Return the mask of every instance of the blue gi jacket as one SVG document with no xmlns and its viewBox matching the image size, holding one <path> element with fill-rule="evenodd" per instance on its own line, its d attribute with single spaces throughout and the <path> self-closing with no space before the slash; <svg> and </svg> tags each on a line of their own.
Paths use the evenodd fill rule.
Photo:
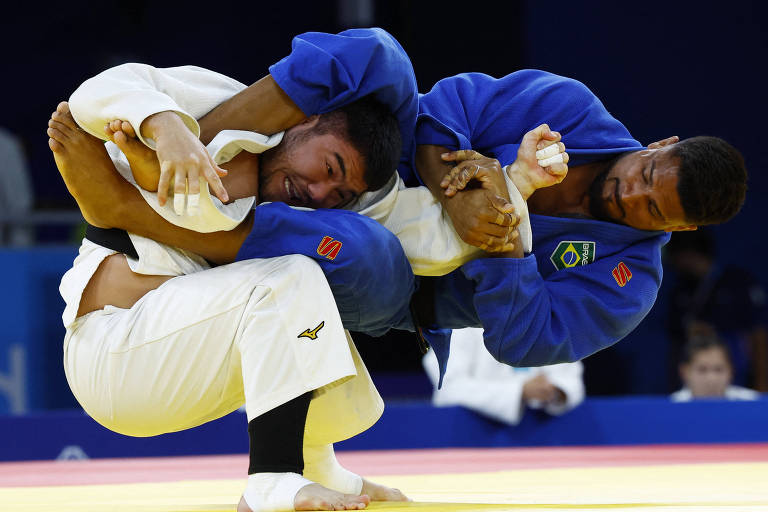
<svg viewBox="0 0 768 512">
<path fill-rule="evenodd" d="M 580 359 L 621 339 L 637 325 L 653 305 L 661 279 L 660 247 L 669 239 L 665 233 L 647 232 L 595 220 L 532 216 L 535 253 L 522 259 L 479 259 L 429 283 L 436 288 L 434 329 L 486 326 L 485 341 L 490 352 L 503 363 L 522 366 L 533 366 Z M 463 74 L 439 82 L 433 90 L 419 98 L 416 143 L 471 148 L 498 159 L 504 164 L 513 162 L 524 133 L 545 121 L 562 133 L 574 166 L 642 148 L 589 90 L 577 81 L 529 69 L 497 80 L 482 74 Z M 298 211 L 279 204 L 258 206 L 252 233 L 237 256 L 241 259 L 299 253 L 316 259 L 326 273 L 346 328 L 379 333 L 392 326 L 413 328 L 405 299 L 414 289 L 413 276 L 396 239 L 372 220 L 341 210 Z M 403 128 L 412 118 L 415 92 L 410 61 L 392 37 L 378 29 L 360 29 L 336 35 L 306 34 L 295 38 L 292 54 L 270 69 L 279 84 L 306 113 L 326 111 L 373 91 L 396 112 Z M 404 153 L 399 170 L 406 181 L 413 183 L 413 138 L 404 127 Z M 430 339 L 444 374 L 448 351 L 448 339 L 433 329 Z M 344 243 L 334 260 L 322 255 L 321 242 L 327 236 Z"/>
<path fill-rule="evenodd" d="M 636 327 L 654 303 L 662 277 L 660 249 L 670 238 L 668 233 L 643 231 L 625 226 L 588 219 L 531 215 L 534 253 L 521 259 L 478 259 L 436 280 L 435 328 L 458 328 L 469 324 L 485 327 L 485 345 L 497 360 L 515 366 L 539 366 L 581 359 L 620 340 Z M 430 92 L 420 97 L 416 143 L 441 145 L 454 149 L 473 149 L 498 159 L 504 166 L 514 161 L 524 133 L 545 122 L 561 133 L 573 166 L 606 159 L 643 148 L 619 121 L 612 117 L 594 94 L 578 81 L 536 70 L 523 70 L 498 79 L 478 73 L 462 74 L 439 81 Z M 428 337 L 441 364 L 441 379 L 446 367 L 450 337 L 436 329 Z"/>
</svg>

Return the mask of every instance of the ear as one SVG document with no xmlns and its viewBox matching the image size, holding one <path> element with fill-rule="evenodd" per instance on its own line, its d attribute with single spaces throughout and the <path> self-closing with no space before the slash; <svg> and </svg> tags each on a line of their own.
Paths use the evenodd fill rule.
<svg viewBox="0 0 768 512">
<path fill-rule="evenodd" d="M 682 226 L 675 226 L 667 228 L 663 231 L 669 232 L 684 231 L 693 231 L 697 230 L 698 227 L 695 225 L 686 225 Z"/>
<path fill-rule="evenodd" d="M 680 140 L 678 136 L 672 136 L 665 139 L 659 141 L 653 142 L 648 145 L 648 149 L 659 149 L 668 145 L 676 143 Z"/>
<path fill-rule="evenodd" d="M 316 125 L 318 121 L 320 116 L 316 114 L 309 116 L 302 121 L 297 125 L 295 126 L 301 126 L 306 128 L 310 128 Z"/>
</svg>

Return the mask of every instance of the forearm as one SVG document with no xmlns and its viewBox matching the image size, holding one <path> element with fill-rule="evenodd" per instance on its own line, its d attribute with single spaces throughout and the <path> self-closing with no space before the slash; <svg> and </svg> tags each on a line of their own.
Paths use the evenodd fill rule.
<svg viewBox="0 0 768 512">
<path fill-rule="evenodd" d="M 126 182 L 119 191 L 119 206 L 113 210 L 106 224 L 172 246 L 181 248 L 195 253 L 216 264 L 224 264 L 234 261 L 240 247 L 250 232 L 253 220 L 252 213 L 239 225 L 233 230 L 208 233 L 201 233 L 179 227 L 167 221 L 154 211 L 135 187 Z"/>
<path fill-rule="evenodd" d="M 443 204 L 447 198 L 440 184 L 443 179 L 453 166 L 453 162 L 446 162 L 442 160 L 441 155 L 452 150 L 443 146 L 431 145 L 418 145 L 416 151 L 416 158 L 415 160 L 417 172 L 425 185 L 437 200 Z"/>
<path fill-rule="evenodd" d="M 273 134 L 287 129 L 301 122 L 306 116 L 287 94 L 279 87 L 271 75 L 267 75 L 253 84 L 219 105 L 199 120 L 201 132 L 200 139 L 205 144 L 209 143 L 218 132 L 227 129 L 253 131 L 267 135 Z"/>
</svg>

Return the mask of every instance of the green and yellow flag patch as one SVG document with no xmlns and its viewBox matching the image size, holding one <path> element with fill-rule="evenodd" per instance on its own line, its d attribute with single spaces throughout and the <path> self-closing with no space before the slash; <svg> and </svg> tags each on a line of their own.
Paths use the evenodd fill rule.
<svg viewBox="0 0 768 512">
<path fill-rule="evenodd" d="M 561 241 L 556 248 L 550 257 L 550 259 L 556 269 L 561 270 L 578 266 L 582 266 L 594 262 L 595 258 L 595 250 L 596 244 L 592 241 Z"/>
</svg>

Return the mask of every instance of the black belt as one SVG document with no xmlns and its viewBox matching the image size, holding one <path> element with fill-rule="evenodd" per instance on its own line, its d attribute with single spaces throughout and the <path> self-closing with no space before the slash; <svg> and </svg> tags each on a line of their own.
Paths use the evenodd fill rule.
<svg viewBox="0 0 768 512">
<path fill-rule="evenodd" d="M 423 334 L 423 327 L 434 326 L 436 316 L 434 307 L 435 303 L 435 280 L 428 277 L 420 277 L 418 288 L 411 297 L 410 306 L 410 310 L 413 322 L 417 335 L 419 348 L 423 355 L 429 351 L 429 344 Z"/>
<path fill-rule="evenodd" d="M 104 247 L 127 255 L 135 259 L 139 258 L 138 254 L 133 244 L 127 231 L 121 229 L 113 228 L 109 229 L 99 228 L 92 225 L 88 224 L 86 230 L 85 236 L 88 240 Z"/>
</svg>

